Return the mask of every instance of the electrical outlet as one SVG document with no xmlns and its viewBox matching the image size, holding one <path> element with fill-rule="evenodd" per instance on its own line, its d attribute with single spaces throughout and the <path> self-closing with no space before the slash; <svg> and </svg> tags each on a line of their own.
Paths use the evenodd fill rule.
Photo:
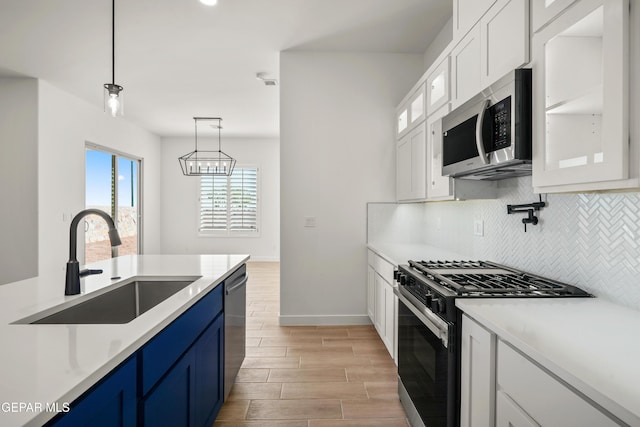
<svg viewBox="0 0 640 427">
<path fill-rule="evenodd" d="M 475 237 L 476 236 L 480 236 L 480 237 L 484 236 L 484 221 L 480 219 L 478 220 L 474 220 L 473 227 Z"/>
</svg>

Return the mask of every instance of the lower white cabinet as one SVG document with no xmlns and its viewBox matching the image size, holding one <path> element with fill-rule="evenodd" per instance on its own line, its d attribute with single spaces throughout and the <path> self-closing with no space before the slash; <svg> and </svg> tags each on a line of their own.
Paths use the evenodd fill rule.
<svg viewBox="0 0 640 427">
<path fill-rule="evenodd" d="M 508 427 L 551 426 L 576 427 L 611 427 L 623 424 L 592 404 L 574 389 L 512 347 L 491 331 L 463 313 L 461 337 L 461 394 L 460 427 L 483 427 L 487 426 Z"/>
<path fill-rule="evenodd" d="M 372 322 L 375 323 L 375 271 L 371 265 L 367 265 L 367 313 Z"/>
<path fill-rule="evenodd" d="M 461 410 L 460 427 L 494 427 L 495 411 L 495 359 L 496 335 L 488 331 L 466 315 L 463 315 L 461 344 Z"/>
<path fill-rule="evenodd" d="M 539 427 L 539 425 L 532 419 L 514 402 L 504 393 L 502 391 L 498 391 L 496 398 L 496 409 L 497 415 L 495 427 Z"/>
<path fill-rule="evenodd" d="M 570 388 L 501 340 L 498 340 L 497 353 L 497 383 L 498 395 L 503 394 L 510 399 L 501 398 L 502 402 L 497 407 L 497 426 L 523 425 L 593 427 L 611 427 L 620 425 L 610 418 Z M 519 424 L 509 423 L 509 418 L 516 417 L 516 409 L 527 415 Z"/>
<path fill-rule="evenodd" d="M 367 273 L 367 302 L 368 314 L 377 331 L 390 354 L 397 363 L 397 324 L 398 298 L 393 291 L 393 272 L 394 266 L 369 249 L 369 263 Z"/>
</svg>

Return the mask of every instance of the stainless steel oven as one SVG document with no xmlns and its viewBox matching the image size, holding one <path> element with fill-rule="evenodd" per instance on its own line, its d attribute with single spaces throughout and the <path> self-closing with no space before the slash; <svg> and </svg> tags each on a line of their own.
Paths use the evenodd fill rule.
<svg viewBox="0 0 640 427">
<path fill-rule="evenodd" d="M 413 427 L 458 427 L 460 418 L 460 399 L 461 343 L 460 330 L 462 323 L 462 313 L 455 306 L 456 298 L 510 298 L 589 297 L 588 293 L 574 286 L 528 273 L 487 261 L 409 261 L 409 265 L 400 265 L 396 277 L 399 284 L 396 291 L 399 298 L 398 331 L 398 366 L 400 399 Z"/>
<path fill-rule="evenodd" d="M 399 390 L 400 398 L 412 426 L 445 427 L 457 426 L 457 398 L 456 394 L 457 374 L 457 357 L 455 351 L 455 325 L 440 318 L 416 302 L 415 298 L 402 288 L 398 288 L 399 303 L 398 322 L 398 360 Z"/>
</svg>

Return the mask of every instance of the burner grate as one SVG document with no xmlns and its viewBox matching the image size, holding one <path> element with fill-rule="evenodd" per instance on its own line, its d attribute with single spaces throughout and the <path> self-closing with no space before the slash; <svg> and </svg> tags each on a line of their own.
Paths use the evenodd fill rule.
<svg viewBox="0 0 640 427">
<path fill-rule="evenodd" d="M 550 297 L 573 296 L 590 296 L 590 294 L 577 287 L 510 268 L 494 263 L 483 261 L 409 261 L 410 266 L 422 273 L 425 277 L 450 290 L 459 296 L 479 296 L 498 297 L 502 296 L 521 297 Z M 460 270 L 469 270 L 468 273 Z"/>
</svg>

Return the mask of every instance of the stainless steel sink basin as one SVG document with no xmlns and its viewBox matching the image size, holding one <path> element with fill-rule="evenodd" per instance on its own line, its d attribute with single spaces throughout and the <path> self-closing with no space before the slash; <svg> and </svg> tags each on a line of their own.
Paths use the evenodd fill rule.
<svg viewBox="0 0 640 427">
<path fill-rule="evenodd" d="M 89 296 L 76 304 L 56 310 L 55 307 L 21 320 L 15 323 L 30 324 L 122 324 L 127 323 L 149 310 L 195 281 L 197 277 L 189 280 L 165 280 L 137 278 L 132 281 L 118 286 L 113 289 L 92 297 Z"/>
</svg>

